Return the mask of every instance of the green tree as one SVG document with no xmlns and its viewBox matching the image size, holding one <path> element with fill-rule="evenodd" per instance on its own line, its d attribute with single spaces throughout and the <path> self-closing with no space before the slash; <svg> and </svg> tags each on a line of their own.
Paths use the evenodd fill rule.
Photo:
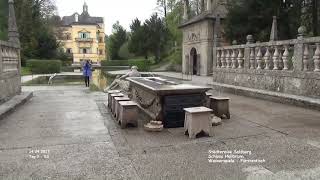
<svg viewBox="0 0 320 180">
<path fill-rule="evenodd" d="M 150 19 L 146 20 L 144 24 L 145 29 L 144 27 L 145 34 L 147 38 L 146 45 L 147 45 L 147 49 L 144 50 L 146 50 L 154 55 L 155 57 L 156 62 L 158 62 L 160 61 L 160 57 L 162 50 L 164 50 L 167 38 L 168 38 L 168 31 L 163 20 L 156 14 L 153 14 Z"/>
<path fill-rule="evenodd" d="M 318 26 L 316 16 L 320 16 L 315 11 L 318 9 L 316 1 L 304 0 L 279 0 L 275 1 L 255 0 L 228 0 L 228 10 L 229 12 L 226 18 L 225 28 L 226 37 L 230 42 L 235 39 L 243 43 L 245 40 L 246 35 L 250 34 L 254 35 L 255 39 L 261 41 L 268 41 L 272 24 L 272 16 L 277 16 L 278 20 L 279 39 L 289 39 L 296 38 L 297 34 L 297 30 L 301 25 L 305 25 L 309 31 L 309 34 L 313 34 L 316 35 L 318 31 L 317 28 Z"/>
<path fill-rule="evenodd" d="M 29 58 L 55 58 L 56 54 L 57 47 L 57 42 L 54 35 L 54 28 L 56 24 L 53 23 L 53 17 L 55 17 L 56 12 L 56 8 L 52 0 L 15 0 L 15 9 L 18 29 L 20 36 L 22 61 Z M 7 30 L 8 5 L 7 0 L 3 0 L 5 1 L 0 1 L 0 36 L 6 36 L 6 33 L 2 33 Z"/>
<path fill-rule="evenodd" d="M 8 1 L 4 0 L 1 0 L 0 3 L 0 39 L 4 40 L 7 39 L 7 29 L 8 7 Z"/>
<path fill-rule="evenodd" d="M 147 39 L 145 35 L 145 27 L 142 25 L 140 20 L 136 18 L 132 23 L 130 26 L 131 32 L 129 41 L 128 46 L 130 52 L 135 54 L 136 56 L 140 56 L 142 55 L 146 57 L 146 59 L 148 55 L 148 51 L 144 50 L 148 47 L 146 47 L 146 43 Z"/>
<path fill-rule="evenodd" d="M 109 54 L 110 58 L 114 60 L 115 59 L 121 59 L 118 54 L 119 50 L 123 44 L 127 41 L 127 33 L 125 29 L 119 24 L 119 21 L 117 21 L 113 26 L 112 34 L 107 38 L 107 46 L 109 50 Z"/>
</svg>

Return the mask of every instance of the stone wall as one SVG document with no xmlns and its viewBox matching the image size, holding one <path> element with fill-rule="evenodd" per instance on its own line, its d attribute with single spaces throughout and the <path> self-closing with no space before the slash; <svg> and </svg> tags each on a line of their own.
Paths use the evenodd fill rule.
<svg viewBox="0 0 320 180">
<path fill-rule="evenodd" d="M 9 99 L 13 96 L 20 93 L 21 91 L 21 87 L 20 66 L 20 51 L 19 47 L 16 43 L 0 41 L 0 103 L 1 103 L 8 100 Z"/>
<path fill-rule="evenodd" d="M 21 91 L 21 86 L 20 81 L 21 81 L 20 77 L 18 73 L 8 73 L 8 74 L 0 76 L 0 103 L 1 103 L 8 100 L 12 97 L 20 93 Z"/>
<path fill-rule="evenodd" d="M 14 0 L 9 0 L 8 3 L 9 7 L 8 8 L 9 12 L 8 17 L 8 42 L 4 41 L 0 41 L 0 104 L 21 92 L 21 78 L 20 74 L 21 66 L 20 49 L 20 45 L 18 29 L 16 22 L 14 3 Z"/>
<path fill-rule="evenodd" d="M 302 96 L 320 98 L 320 69 L 319 65 L 320 61 L 320 37 L 316 37 L 308 38 L 304 37 L 302 32 L 297 39 L 282 41 L 274 41 L 262 43 L 250 43 L 250 35 L 247 44 L 221 47 L 213 47 L 213 81 L 221 83 L 278 92 Z"/>
</svg>

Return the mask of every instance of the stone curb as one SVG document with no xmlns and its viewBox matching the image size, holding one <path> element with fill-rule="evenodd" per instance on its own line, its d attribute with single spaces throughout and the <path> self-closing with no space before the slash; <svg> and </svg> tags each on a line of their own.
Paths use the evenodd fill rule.
<svg viewBox="0 0 320 180">
<path fill-rule="evenodd" d="M 19 95 L 17 95 L 12 98 L 8 101 L 0 105 L 0 120 L 4 119 L 5 117 L 14 111 L 20 106 L 24 104 L 33 97 L 33 92 L 23 92 Z"/>
<path fill-rule="evenodd" d="M 213 82 L 208 84 L 208 85 L 213 86 L 215 90 L 221 90 L 221 91 L 234 94 L 244 96 L 271 101 L 285 104 L 289 104 L 312 109 L 320 111 L 320 99 L 307 97 L 288 94 L 269 91 L 257 89 L 248 88 L 239 86 L 230 85 Z"/>
</svg>

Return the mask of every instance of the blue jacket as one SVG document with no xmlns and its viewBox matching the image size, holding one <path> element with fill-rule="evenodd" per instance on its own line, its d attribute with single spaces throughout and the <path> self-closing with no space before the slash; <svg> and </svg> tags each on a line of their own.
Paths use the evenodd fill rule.
<svg viewBox="0 0 320 180">
<path fill-rule="evenodd" d="M 89 63 L 85 63 L 85 65 L 83 67 L 83 76 L 87 76 L 91 77 L 92 75 L 91 65 Z"/>
</svg>

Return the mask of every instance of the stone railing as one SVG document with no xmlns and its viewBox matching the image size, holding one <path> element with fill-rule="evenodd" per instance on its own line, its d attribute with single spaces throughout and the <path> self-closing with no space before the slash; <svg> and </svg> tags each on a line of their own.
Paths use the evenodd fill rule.
<svg viewBox="0 0 320 180">
<path fill-rule="evenodd" d="M 298 95 L 320 98 L 320 37 L 313 37 L 307 38 L 300 34 L 297 39 L 278 41 L 274 41 L 259 43 L 250 43 L 250 37 L 247 44 L 218 47 L 213 47 L 213 73 L 214 81 L 221 83 L 266 90 Z"/>
<path fill-rule="evenodd" d="M 20 45 L 18 29 L 16 23 L 15 13 L 14 8 L 14 0 L 9 0 L 8 3 L 9 7 L 8 8 L 9 12 L 8 19 L 8 41 L 0 41 L 0 104 L 8 100 L 12 97 L 20 93 L 21 93 L 21 80 L 20 71 L 21 67 L 20 52 Z"/>
<path fill-rule="evenodd" d="M 1 59 L 0 64 L 1 69 L 0 72 L 3 73 L 15 71 L 19 71 L 20 67 L 20 56 L 19 54 L 20 50 L 18 46 L 13 43 L 8 42 L 0 41 L 0 55 Z"/>
<path fill-rule="evenodd" d="M 315 38 L 308 38 L 301 40 L 295 40 L 278 41 L 270 42 L 228 46 L 215 48 L 216 52 L 216 68 L 248 69 L 266 70 L 273 71 L 291 71 L 296 70 L 309 71 L 320 72 L 320 36 Z"/>
</svg>

